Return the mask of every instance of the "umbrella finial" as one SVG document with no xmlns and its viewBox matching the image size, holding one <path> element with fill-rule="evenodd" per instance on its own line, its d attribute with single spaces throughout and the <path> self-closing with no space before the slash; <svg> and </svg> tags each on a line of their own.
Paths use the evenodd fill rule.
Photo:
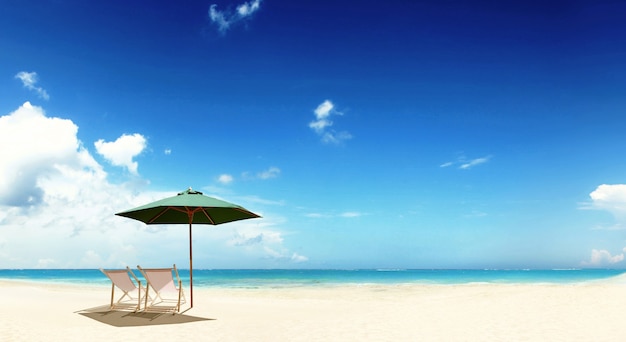
<svg viewBox="0 0 626 342">
<path fill-rule="evenodd" d="M 178 195 L 185 195 L 194 194 L 198 194 L 202 195 L 203 194 L 202 192 L 193 190 L 190 186 L 188 189 L 182 192 L 178 193 Z"/>
</svg>

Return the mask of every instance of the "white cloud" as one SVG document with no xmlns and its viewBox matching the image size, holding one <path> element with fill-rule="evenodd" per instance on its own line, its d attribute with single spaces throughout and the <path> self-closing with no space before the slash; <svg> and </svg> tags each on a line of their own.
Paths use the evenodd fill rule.
<svg viewBox="0 0 626 342">
<path fill-rule="evenodd" d="M 491 156 L 485 156 L 487 157 L 478 158 L 471 160 L 462 164 L 459 168 L 462 169 L 468 169 L 473 167 L 487 162 L 490 160 Z"/>
<path fill-rule="evenodd" d="M 4 146 L 0 159 L 0 204 L 15 205 L 35 204 L 41 201 L 43 194 L 38 184 L 42 177 L 46 177 L 59 173 L 59 165 L 71 165 L 79 168 L 83 162 L 90 163 L 79 159 L 80 152 L 84 150 L 76 137 L 77 126 L 68 120 L 46 117 L 42 108 L 34 106 L 27 102 L 14 112 L 0 117 L 0 146 Z"/>
<path fill-rule="evenodd" d="M 592 228 L 592 230 L 605 230 L 609 231 L 626 230 L 626 225 L 622 223 L 613 223 L 615 224 L 605 225 L 597 225 Z"/>
<path fill-rule="evenodd" d="M 491 154 L 487 156 L 468 160 L 465 156 L 458 157 L 456 161 L 450 161 L 439 165 L 440 168 L 446 168 L 458 164 L 460 169 L 464 169 L 466 170 L 474 167 L 488 162 L 492 158 Z"/>
<path fill-rule="evenodd" d="M 231 175 L 227 174 L 223 174 L 218 177 L 218 182 L 224 184 L 229 184 L 233 182 L 233 178 Z"/>
<path fill-rule="evenodd" d="M 171 155 L 172 152 L 171 149 L 165 149 L 164 152 L 165 155 Z"/>
<path fill-rule="evenodd" d="M 464 217 L 469 218 L 479 218 L 488 216 L 488 214 L 484 212 L 475 210 L 473 210 L 469 213 L 464 215 Z"/>
<path fill-rule="evenodd" d="M 272 260 L 275 262 L 301 263 L 309 260 L 307 257 L 291 251 L 283 246 L 284 239 L 282 233 L 262 225 L 249 225 L 244 227 L 240 227 L 234 230 L 232 236 L 227 242 L 229 246 L 237 247 L 245 250 L 248 254 L 261 259 Z"/>
<path fill-rule="evenodd" d="M 246 2 L 238 6 L 237 9 L 237 13 L 238 13 L 240 17 L 246 17 L 251 15 L 259 9 L 260 7 L 261 0 L 252 0 L 254 1 Z"/>
<path fill-rule="evenodd" d="M 309 260 L 308 257 L 301 255 L 298 254 L 294 252 L 291 257 L 291 261 L 296 263 L 300 263 L 305 262 Z"/>
<path fill-rule="evenodd" d="M 332 216 L 320 213 L 308 213 L 304 215 L 306 216 L 304 217 L 315 218 L 327 218 Z"/>
<path fill-rule="evenodd" d="M 306 217 L 313 218 L 337 218 L 335 217 L 344 218 L 355 218 L 364 216 L 365 214 L 360 212 L 348 211 L 349 212 L 344 212 L 339 214 L 335 214 L 315 213 L 309 213 L 305 214 Z"/>
<path fill-rule="evenodd" d="M 261 172 L 256 176 L 261 179 L 266 179 L 275 178 L 279 175 L 281 171 L 279 168 L 275 167 L 270 167 L 268 170 Z"/>
<path fill-rule="evenodd" d="M 595 249 L 592 250 L 590 260 L 582 262 L 582 266 L 588 266 L 597 267 L 601 266 L 612 265 L 624 261 L 624 252 L 626 252 L 626 248 L 624 248 L 620 254 L 612 255 L 609 251 L 605 250 L 601 250 Z"/>
<path fill-rule="evenodd" d="M 595 189 L 590 195 L 592 202 L 589 208 L 601 210 L 605 210 L 611 213 L 614 217 L 620 221 L 626 221 L 626 184 L 602 184 Z"/>
<path fill-rule="evenodd" d="M 315 115 L 318 120 L 323 120 L 330 116 L 331 112 L 334 110 L 334 106 L 332 102 L 328 100 L 326 100 L 318 106 L 314 111 Z"/>
<path fill-rule="evenodd" d="M 235 231 L 233 237 L 229 240 L 229 244 L 236 246 L 247 246 L 259 244 L 279 244 L 283 242 L 283 238 L 279 232 L 266 230 L 261 231 L 253 228 L 246 231 Z"/>
<path fill-rule="evenodd" d="M 352 135 L 349 133 L 344 131 L 342 132 L 325 132 L 322 136 L 322 142 L 327 143 L 338 144 L 343 142 L 352 138 Z"/>
<path fill-rule="evenodd" d="M 343 113 L 336 110 L 334 104 L 329 100 L 325 100 L 314 110 L 315 120 L 309 123 L 310 128 L 321 137 L 322 142 L 327 143 L 339 144 L 344 141 L 352 138 L 351 134 L 345 131 L 337 132 L 329 128 L 334 125 L 330 118 L 331 115 L 343 115 Z"/>
<path fill-rule="evenodd" d="M 223 34 L 233 26 L 248 19 L 256 12 L 260 9 L 261 0 L 251 0 L 253 1 L 245 2 L 237 6 L 235 12 L 227 11 L 221 11 L 217 10 L 217 5 L 213 4 L 210 6 L 209 13 L 209 17 L 212 22 L 217 25 L 219 31 Z"/>
<path fill-rule="evenodd" d="M 36 86 L 38 81 L 38 77 L 36 72 L 26 72 L 22 71 L 14 76 L 22 81 L 23 86 L 30 90 L 34 91 L 42 98 L 49 101 L 49 96 L 45 89 L 41 87 Z"/>
<path fill-rule="evenodd" d="M 136 133 L 132 135 L 123 135 L 113 142 L 105 142 L 102 138 L 94 143 L 97 152 L 113 165 L 118 166 L 126 167 L 130 173 L 137 175 L 138 163 L 132 160 L 133 158 L 140 154 L 146 147 L 146 139 L 140 134 Z"/>
<path fill-rule="evenodd" d="M 161 192 L 134 188 L 138 185 L 144 187 L 147 181 L 112 184 L 104 169 L 83 146 L 78 137 L 78 127 L 70 120 L 46 116 L 42 108 L 26 103 L 11 113 L 0 117 L 0 146 L 13 146 L 0 152 L 0 268 L 87 268 L 132 266 L 137 265 L 160 267 L 173 264 L 187 265 L 189 255 L 185 252 L 189 239 L 185 225 L 148 226 L 137 221 L 115 216 L 117 212 L 172 195 L 183 189 Z M 283 234 L 274 227 L 282 222 L 269 215 L 262 219 L 237 221 L 216 229 L 194 227 L 194 243 L 211 243 L 210 255 L 203 254 L 203 248 L 194 249 L 194 259 L 196 267 L 265 267 L 268 261 L 263 246 L 269 246 L 274 250 L 286 251 Z M 233 236 L 233 230 L 241 233 L 239 244 L 260 239 L 259 245 L 237 246 L 225 242 Z M 218 262 L 214 260 L 223 255 L 228 256 Z M 275 267 L 275 260 L 269 259 Z M 249 249 L 255 253 L 245 253 Z"/>
<path fill-rule="evenodd" d="M 362 216 L 363 214 L 359 212 L 345 212 L 340 215 L 340 216 L 346 218 L 353 218 Z"/>
<path fill-rule="evenodd" d="M 598 224 L 591 228 L 594 230 L 608 230 L 613 231 L 626 229 L 626 184 L 602 184 L 589 194 L 591 201 L 579 204 L 579 209 L 586 210 L 599 210 L 606 211 L 612 215 L 615 221 L 610 223 L 602 224 Z"/>
<path fill-rule="evenodd" d="M 281 170 L 277 167 L 271 167 L 267 169 L 267 170 L 259 172 L 255 174 L 254 174 L 250 172 L 243 172 L 241 176 L 243 179 L 248 180 L 253 180 L 258 179 L 265 180 L 275 178 L 279 176 L 281 172 Z"/>
<path fill-rule="evenodd" d="M 294 252 L 290 253 L 284 250 L 276 250 L 269 247 L 265 247 L 266 257 L 278 261 L 286 261 L 294 263 L 302 263 L 308 261 L 308 257 L 300 255 Z"/>
</svg>

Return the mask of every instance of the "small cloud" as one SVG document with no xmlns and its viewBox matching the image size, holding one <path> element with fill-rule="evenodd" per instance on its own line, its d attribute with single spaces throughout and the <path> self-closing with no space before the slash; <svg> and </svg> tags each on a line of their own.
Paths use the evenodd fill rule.
<svg viewBox="0 0 626 342">
<path fill-rule="evenodd" d="M 307 217 L 312 218 L 325 218 L 330 216 L 319 213 L 309 213 L 304 215 Z"/>
<path fill-rule="evenodd" d="M 325 100 L 314 110 L 315 120 L 309 123 L 310 128 L 321 137 L 322 142 L 337 144 L 352 138 L 351 134 L 345 131 L 340 132 L 339 133 L 329 128 L 334 125 L 330 118 L 331 115 L 343 115 L 343 113 L 336 110 L 334 104 L 329 100 Z"/>
<path fill-rule="evenodd" d="M 260 9 L 261 0 L 253 0 L 237 6 L 235 12 L 229 11 L 219 11 L 216 4 L 211 4 L 209 11 L 209 18 L 218 28 L 219 32 L 223 34 L 231 28 L 231 26 L 249 19 L 252 15 Z"/>
<path fill-rule="evenodd" d="M 218 182 L 222 183 L 223 184 L 229 184 L 233 182 L 233 178 L 231 175 L 227 174 L 223 174 L 218 177 Z"/>
<path fill-rule="evenodd" d="M 300 263 L 308 261 L 308 257 L 300 255 L 294 252 L 290 254 L 289 252 L 285 251 L 278 251 L 268 247 L 266 247 L 265 252 L 268 258 L 273 259 L 280 261 L 287 261 L 295 263 Z"/>
<path fill-rule="evenodd" d="M 263 234 L 261 233 L 257 235 L 253 236 L 246 236 L 242 234 L 236 233 L 232 240 L 230 242 L 231 245 L 236 246 L 246 246 L 259 244 L 263 242 Z"/>
<path fill-rule="evenodd" d="M 342 217 L 347 218 L 353 218 L 362 216 L 363 214 L 359 212 L 345 212 L 339 215 Z"/>
<path fill-rule="evenodd" d="M 482 157 L 469 160 L 464 156 L 459 157 L 456 161 L 450 161 L 439 165 L 440 168 L 445 168 L 450 167 L 454 165 L 459 165 L 458 169 L 462 169 L 466 170 L 474 167 L 481 164 L 487 163 L 493 156 L 489 155 L 488 156 Z"/>
<path fill-rule="evenodd" d="M 261 172 L 256 176 L 261 179 L 264 179 L 277 178 L 281 171 L 279 168 L 275 167 L 270 167 L 268 170 Z"/>
<path fill-rule="evenodd" d="M 254 174 L 250 172 L 243 172 L 240 176 L 245 180 L 253 180 L 258 179 L 265 180 L 275 178 L 279 176 L 281 172 L 281 170 L 277 167 L 271 167 L 267 169 L 267 170 L 259 172 L 255 174 Z"/>
<path fill-rule="evenodd" d="M 291 261 L 296 263 L 300 263 L 305 262 L 309 260 L 308 257 L 300 255 L 294 252 L 291 257 Z"/>
<path fill-rule="evenodd" d="M 464 217 L 469 218 L 479 218 L 488 216 L 488 214 L 484 212 L 473 210 L 471 213 L 464 215 Z"/>
<path fill-rule="evenodd" d="M 278 245 L 283 242 L 283 238 L 281 233 L 275 231 L 267 230 L 263 230 L 261 231 L 253 229 L 251 229 L 244 231 L 235 231 L 233 236 L 228 242 L 229 245 L 234 246 L 245 246 L 260 245 L 271 244 Z"/>
<path fill-rule="evenodd" d="M 592 228 L 592 230 L 604 230 L 611 231 L 626 230 L 626 226 L 625 225 L 620 223 L 615 223 L 617 224 L 614 224 L 606 226 L 601 225 L 597 225 Z"/>
<path fill-rule="evenodd" d="M 605 250 L 601 250 L 593 249 L 591 253 L 590 261 L 583 261 L 582 264 L 584 266 L 593 266 L 595 267 L 615 264 L 624 261 L 624 252 L 626 252 L 626 248 L 624 248 L 620 254 L 612 255 L 609 251 Z"/>
<path fill-rule="evenodd" d="M 469 169 L 473 167 L 487 162 L 490 160 L 491 156 L 485 156 L 487 157 L 478 158 L 471 160 L 462 164 L 459 168 L 462 169 Z"/>
<path fill-rule="evenodd" d="M 360 212 L 356 212 L 348 211 L 350 212 L 344 212 L 339 214 L 335 214 L 313 213 L 309 213 L 305 214 L 306 217 L 313 218 L 337 218 L 335 217 L 344 218 L 355 218 L 360 217 L 366 215 Z"/>
<path fill-rule="evenodd" d="M 105 142 L 102 138 L 94 143 L 97 152 L 113 165 L 118 166 L 126 167 L 130 173 L 137 175 L 138 163 L 132 160 L 133 158 L 140 154 L 146 147 L 146 139 L 140 134 L 136 134 L 130 135 L 123 135 L 113 142 Z"/>
<path fill-rule="evenodd" d="M 15 78 L 20 79 L 25 87 L 30 90 L 35 91 L 39 96 L 45 100 L 49 100 L 49 96 L 47 92 L 41 87 L 35 86 L 38 81 L 38 77 L 36 72 L 26 72 L 22 71 L 15 75 Z"/>
<path fill-rule="evenodd" d="M 239 16 L 243 18 L 251 15 L 259 9 L 260 7 L 261 0 L 252 0 L 254 1 L 246 2 L 238 6 L 237 8 L 237 12 Z"/>
<path fill-rule="evenodd" d="M 43 258 L 38 260 L 36 268 L 41 269 L 46 269 L 53 268 L 55 264 L 57 264 L 55 260 L 51 258 Z"/>
<path fill-rule="evenodd" d="M 171 149 L 165 149 L 164 152 L 165 155 L 171 155 L 172 151 Z"/>
</svg>

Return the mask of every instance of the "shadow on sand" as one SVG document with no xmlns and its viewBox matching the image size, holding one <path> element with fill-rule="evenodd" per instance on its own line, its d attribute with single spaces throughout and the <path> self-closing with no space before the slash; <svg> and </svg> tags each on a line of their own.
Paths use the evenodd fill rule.
<svg viewBox="0 0 626 342">
<path fill-rule="evenodd" d="M 82 310 L 75 312 L 81 315 L 106 324 L 117 327 L 127 327 L 148 326 L 157 325 L 180 324 L 211 320 L 215 319 L 185 315 L 184 312 L 179 314 L 157 313 L 153 313 L 139 312 L 135 313 L 127 311 L 109 311 L 107 306 L 93 308 Z"/>
</svg>

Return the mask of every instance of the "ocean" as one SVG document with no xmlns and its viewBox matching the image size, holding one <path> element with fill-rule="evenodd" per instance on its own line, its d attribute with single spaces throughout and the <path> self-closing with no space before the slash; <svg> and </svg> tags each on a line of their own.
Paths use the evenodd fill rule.
<svg viewBox="0 0 626 342">
<path fill-rule="evenodd" d="M 213 287 L 234 288 L 274 288 L 316 286 L 327 286 L 353 284 L 378 284 L 382 285 L 423 284 L 448 285 L 479 283 L 508 284 L 532 284 L 536 283 L 561 284 L 571 284 L 609 279 L 624 274 L 626 270 L 606 269 L 527 270 L 468 270 L 384 269 L 326 270 L 300 269 L 241 270 L 219 269 L 194 269 L 193 274 L 194 288 L 209 288 Z M 67 284 L 88 285 L 110 285 L 109 279 L 97 269 L 18 269 L 14 270 L 0 270 L 0 279 Z M 188 270 L 178 270 L 184 286 L 188 286 L 189 276 Z M 142 279 L 140 272 L 133 270 L 136 276 Z"/>
</svg>

